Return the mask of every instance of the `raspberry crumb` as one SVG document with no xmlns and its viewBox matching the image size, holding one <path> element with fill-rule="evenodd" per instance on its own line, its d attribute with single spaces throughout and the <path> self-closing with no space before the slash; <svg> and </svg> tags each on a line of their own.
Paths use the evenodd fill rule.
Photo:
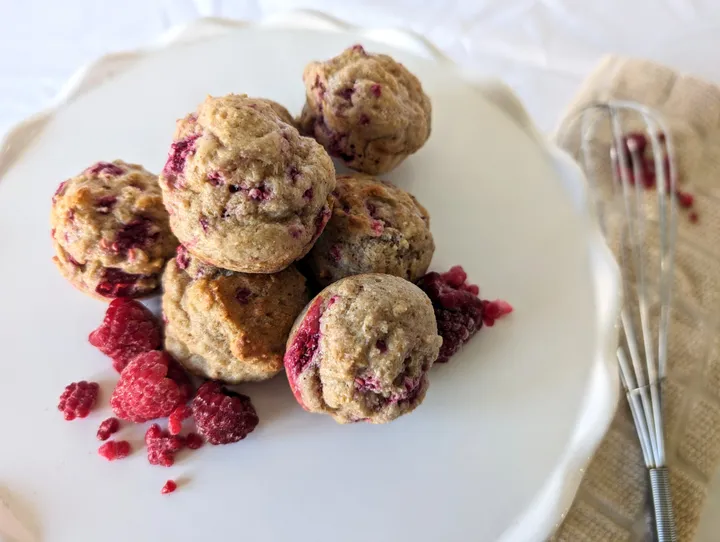
<svg viewBox="0 0 720 542">
<path fill-rule="evenodd" d="M 58 405 L 58 410 L 63 412 L 64 418 L 69 421 L 78 418 L 86 418 L 96 402 L 100 385 L 94 382 L 81 381 L 69 384 L 61 394 Z"/>
<path fill-rule="evenodd" d="M 176 482 L 172 480 L 168 480 L 162 488 L 161 490 L 161 494 L 168 494 L 174 492 L 177 488 L 177 484 Z"/>
<path fill-rule="evenodd" d="M 167 431 L 163 431 L 158 424 L 152 424 L 148 429 L 145 436 L 145 440 L 147 447 L 148 460 L 150 464 L 168 467 L 174 465 L 175 454 L 185 446 L 184 438 L 176 435 L 170 435 Z"/>
<path fill-rule="evenodd" d="M 249 397 L 224 389 L 216 382 L 207 382 L 201 386 L 192 402 L 193 414 L 199 433 L 207 439 L 212 445 L 226 444 L 239 441 L 244 438 L 255 429 L 259 421 L 258 417 Z"/>
<path fill-rule="evenodd" d="M 140 354 L 149 351 L 155 350 L 161 347 L 161 334 L 159 325 L 151 311 L 137 301 L 126 299 L 115 299 L 109 305 L 102 324 L 90 334 L 88 339 L 91 344 L 113 360 L 113 366 L 118 372 L 122 371 L 129 362 Z"/>
<path fill-rule="evenodd" d="M 130 454 L 131 448 L 128 441 L 116 441 L 110 440 L 99 447 L 98 454 L 110 461 L 125 458 Z"/>
<path fill-rule="evenodd" d="M 454 266 L 448 272 L 441 274 L 433 272 L 427 274 L 416 283 L 429 297 L 433 305 L 438 327 L 438 333 L 442 336 L 443 341 L 437 362 L 442 363 L 446 362 L 485 324 L 492 327 L 496 319 L 512 312 L 512 307 L 504 301 L 486 301 L 479 298 L 479 286 L 467 283 L 467 275 L 461 266 Z"/>
<path fill-rule="evenodd" d="M 113 392 L 110 403 L 113 410 L 119 418 L 139 423 L 170 415 L 176 408 L 186 402 L 192 390 L 187 376 L 167 352 L 151 351 L 139 355 L 125 367 Z"/>
<path fill-rule="evenodd" d="M 188 418 L 193 414 L 191 408 L 184 404 L 179 406 L 170 414 L 168 422 L 168 430 L 171 435 L 177 435 L 181 432 L 182 428 L 182 421 Z"/>
<path fill-rule="evenodd" d="M 120 427 L 120 421 L 116 418 L 112 417 L 103 421 L 100 425 L 97 432 L 97 438 L 102 441 L 106 441 L 110 436 L 118 431 Z"/>
<path fill-rule="evenodd" d="M 192 432 L 187 434 L 185 438 L 185 443 L 187 448 L 194 450 L 199 449 L 203 445 L 204 441 L 202 437 L 196 433 Z"/>
</svg>

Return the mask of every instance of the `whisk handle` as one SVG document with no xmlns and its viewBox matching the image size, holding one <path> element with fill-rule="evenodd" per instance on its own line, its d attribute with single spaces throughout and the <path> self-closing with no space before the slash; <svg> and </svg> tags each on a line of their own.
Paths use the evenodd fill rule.
<svg viewBox="0 0 720 542">
<path fill-rule="evenodd" d="M 675 522 L 672 506 L 671 493 L 668 472 L 667 468 L 663 467 L 649 469 L 650 482 L 654 508 L 658 542 L 677 542 L 677 538 Z"/>
</svg>

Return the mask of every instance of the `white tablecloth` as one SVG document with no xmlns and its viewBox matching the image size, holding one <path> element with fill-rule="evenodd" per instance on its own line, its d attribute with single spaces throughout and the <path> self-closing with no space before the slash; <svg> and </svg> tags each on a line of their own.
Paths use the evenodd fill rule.
<svg viewBox="0 0 720 542">
<path fill-rule="evenodd" d="M 137 48 L 152 43 L 157 36 L 169 28 L 206 15 L 255 20 L 274 13 L 300 8 L 315 9 L 362 26 L 409 28 L 429 38 L 450 57 L 481 74 L 500 77 L 516 90 L 541 128 L 551 130 L 581 81 L 604 52 L 645 56 L 720 82 L 720 0 L 113 0 L 0 0 L 0 132 L 50 103 L 68 77 L 82 65 L 107 52 Z M 720 534 L 720 477 L 701 526 L 700 542 L 717 542 Z"/>
</svg>

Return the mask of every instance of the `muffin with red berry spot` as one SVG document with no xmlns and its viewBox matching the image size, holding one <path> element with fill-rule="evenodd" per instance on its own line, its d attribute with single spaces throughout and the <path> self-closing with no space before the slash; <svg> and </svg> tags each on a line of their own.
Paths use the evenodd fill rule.
<svg viewBox="0 0 720 542">
<path fill-rule="evenodd" d="M 191 254 L 216 267 L 247 273 L 273 273 L 283 270 L 308 252 L 324 228 L 331 211 L 330 193 L 335 188 L 335 175 L 332 161 L 323 148 L 311 138 L 301 136 L 274 104 L 266 100 L 240 95 L 229 95 L 222 97 L 208 97 L 198 108 L 197 112 L 179 120 L 166 164 L 160 176 L 160 183 L 172 230 Z"/>
<path fill-rule="evenodd" d="M 331 155 L 340 159 L 350 168 L 370 174 L 387 172 L 395 168 L 408 156 L 418 151 L 429 137 L 431 129 L 431 104 L 418 79 L 401 64 L 386 55 L 369 53 L 359 44 L 344 51 L 338 56 L 324 62 L 311 62 L 304 70 L 303 78 L 306 90 L 306 102 L 299 121 L 301 131 L 315 137 Z"/>
<path fill-rule="evenodd" d="M 326 286 L 346 276 L 368 273 L 391 274 L 414 282 L 426 273 L 436 247 L 429 226 L 430 218 L 426 209 L 410 194 L 388 182 L 363 174 L 338 176 L 332 215 L 323 233 L 305 260 L 320 286 Z"/>
<path fill-rule="evenodd" d="M 216 268 L 202 262 L 181 249 L 176 259 L 168 264 L 164 275 L 162 306 L 165 319 L 165 347 L 187 370 L 200 376 L 229 383 L 264 380 L 276 375 L 282 368 L 282 358 L 287 337 L 295 319 L 307 302 L 308 298 L 304 277 L 292 266 L 276 274 L 244 274 Z"/>
<path fill-rule="evenodd" d="M 284 364 L 291 388 L 298 402 L 308 411 L 329 414 L 339 423 L 359 422 L 386 423 L 413 410 L 423 402 L 428 386 L 428 372 L 438 355 L 442 340 L 437 331 L 437 325 L 430 300 L 417 286 L 401 278 L 383 274 L 368 274 L 348 277 L 329 286 L 311 301 L 296 321 L 287 343 Z"/>
<path fill-rule="evenodd" d="M 56 254 L 54 260 L 62 275 L 80 290 L 98 299 L 131 298 L 147 296 L 157 290 L 166 261 L 173 255 L 178 243 L 169 226 L 168 215 L 163 205 L 157 177 L 138 165 L 117 160 L 113 162 L 100 162 L 91 166 L 78 175 L 60 184 L 53 198 L 50 218 L 52 239 Z"/>
</svg>

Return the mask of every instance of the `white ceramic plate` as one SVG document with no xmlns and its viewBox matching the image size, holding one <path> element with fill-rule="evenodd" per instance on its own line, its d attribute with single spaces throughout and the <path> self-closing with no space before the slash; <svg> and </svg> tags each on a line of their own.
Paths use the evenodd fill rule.
<svg viewBox="0 0 720 542">
<path fill-rule="evenodd" d="M 574 495 L 582 470 L 604 433 L 614 409 L 617 390 L 611 354 L 616 340 L 613 325 L 617 312 L 617 273 L 586 210 L 580 175 L 564 158 L 537 139 L 510 95 L 492 85 L 484 91 L 466 82 L 452 66 L 429 61 L 356 33 L 260 28 L 232 29 L 210 38 L 205 27 L 191 39 L 97 64 L 78 78 L 57 108 L 12 132 L 8 151 L 0 160 L 0 286 L 0 411 L 3 415 L 0 455 L 0 493 L 39 540 L 54 542 L 152 540 L 199 541 L 233 536 L 255 542 L 294 540 L 300 542 L 389 540 L 438 541 L 542 540 L 551 532 Z M 275 99 L 297 113 L 303 101 L 302 68 L 310 60 L 327 58 L 358 41 L 371 50 L 389 52 L 419 76 L 433 101 L 433 134 L 427 145 L 386 178 L 413 192 L 429 209 L 437 248 L 433 269 L 462 264 L 487 297 L 508 299 L 517 310 L 511 317 L 480 333 L 450 364 L 433 368 L 431 388 L 424 404 L 414 413 L 385 426 L 339 426 L 329 418 L 305 413 L 294 401 L 283 375 L 265 384 L 243 386 L 257 407 L 262 424 L 246 441 L 227 447 L 205 447 L 184 456 L 171 469 L 149 466 L 141 446 L 144 427 L 127 427 L 117 436 L 131 440 L 136 451 L 126 460 L 108 464 L 97 455 L 96 426 L 111 413 L 106 405 L 86 419 L 67 423 L 56 410 L 57 397 L 68 382 L 83 379 L 101 381 L 104 406 L 116 378 L 106 358 L 88 344 L 85 336 L 101 321 L 105 305 L 78 293 L 54 270 L 48 227 L 49 201 L 58 183 L 95 161 L 119 158 L 161 170 L 176 120 L 208 95 L 242 92 Z M 160 488 L 169 477 L 183 482 L 172 496 L 160 496 Z"/>
</svg>

